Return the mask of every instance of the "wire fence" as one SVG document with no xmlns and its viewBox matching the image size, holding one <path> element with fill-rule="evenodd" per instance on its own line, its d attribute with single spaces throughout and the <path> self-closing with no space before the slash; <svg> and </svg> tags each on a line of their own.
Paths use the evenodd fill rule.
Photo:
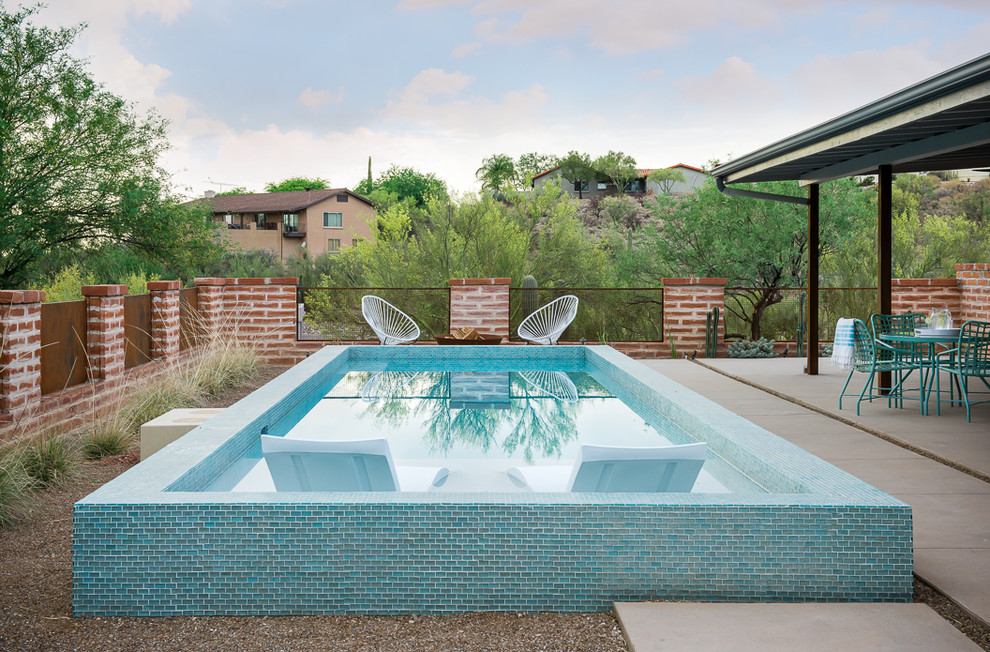
<svg viewBox="0 0 990 652">
<path fill-rule="evenodd" d="M 372 294 L 380 297 L 409 315 L 421 328 L 420 340 L 433 340 L 437 334 L 449 334 L 450 288 L 353 288 L 308 287 L 297 289 L 298 310 L 297 339 L 304 340 L 343 341 L 376 339 L 375 335 L 362 316 L 360 299 L 365 295 Z"/>
<path fill-rule="evenodd" d="M 579 300 L 579 308 L 575 319 L 560 338 L 566 341 L 578 341 L 584 338 L 588 343 L 663 341 L 663 288 L 550 288 L 544 289 L 510 288 L 510 339 L 518 340 L 517 329 L 522 320 L 536 309 L 561 296 L 574 294 Z"/>
<path fill-rule="evenodd" d="M 725 340 L 749 338 L 753 336 L 752 321 L 762 299 L 768 302 L 759 318 L 759 335 L 768 339 L 783 341 L 795 341 L 803 330 L 807 313 L 807 288 L 783 287 L 767 292 L 761 288 L 748 288 L 734 287 L 725 289 Z M 835 324 L 840 317 L 855 317 L 868 322 L 870 316 L 876 309 L 876 287 L 839 287 L 835 288 L 819 288 L 819 341 L 831 341 L 834 337 Z"/>
</svg>

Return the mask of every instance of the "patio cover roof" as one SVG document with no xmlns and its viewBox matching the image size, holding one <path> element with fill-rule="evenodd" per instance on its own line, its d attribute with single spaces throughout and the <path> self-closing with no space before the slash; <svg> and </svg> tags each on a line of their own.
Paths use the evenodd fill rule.
<svg viewBox="0 0 990 652">
<path fill-rule="evenodd" d="M 807 374 L 818 374 L 818 303 L 819 183 L 837 178 L 866 174 L 877 174 L 878 240 L 878 313 L 891 313 L 892 237 L 891 189 L 893 173 L 964 169 L 990 166 L 990 54 L 986 54 L 879 100 L 715 168 L 711 174 L 725 193 L 808 205 L 808 308 L 807 319 L 808 355 Z M 727 184 L 791 179 L 809 187 L 807 199 L 729 188 Z M 889 376 L 880 380 L 889 387 Z"/>
<path fill-rule="evenodd" d="M 876 173 L 881 165 L 889 165 L 893 173 L 964 169 L 990 166 L 990 54 L 986 54 L 886 97 L 717 167 L 711 173 L 726 184 L 778 180 L 796 180 L 806 185 L 847 176 Z"/>
</svg>

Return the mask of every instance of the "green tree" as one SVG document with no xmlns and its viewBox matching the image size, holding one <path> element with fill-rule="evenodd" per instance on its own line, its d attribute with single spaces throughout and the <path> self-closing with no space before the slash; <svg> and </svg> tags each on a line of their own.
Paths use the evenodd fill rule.
<svg viewBox="0 0 990 652">
<path fill-rule="evenodd" d="M 579 199 L 583 199 L 583 184 L 595 180 L 596 174 L 589 155 L 585 153 L 581 153 L 572 150 L 560 161 L 561 176 L 565 179 L 575 184 L 575 189 L 579 194 Z"/>
<path fill-rule="evenodd" d="M 430 198 L 436 196 L 443 197 L 447 196 L 446 184 L 432 173 L 422 173 L 410 167 L 401 167 L 394 165 L 381 175 L 375 184 L 374 188 L 383 190 L 388 193 L 394 194 L 399 201 L 410 199 L 414 206 L 421 208 L 425 206 Z"/>
<path fill-rule="evenodd" d="M 330 184 L 329 180 L 317 177 L 313 178 L 294 177 L 276 182 L 270 182 L 265 185 L 265 191 L 271 193 L 278 192 L 301 191 L 305 190 L 330 189 Z"/>
<path fill-rule="evenodd" d="M 663 276 L 727 277 L 728 285 L 749 288 L 748 292 L 734 294 L 735 299 L 727 301 L 726 309 L 749 326 L 749 337 L 757 340 L 761 335 L 761 319 L 766 309 L 782 300 L 781 287 L 805 285 L 806 279 L 807 241 L 807 208 L 798 205 L 728 196 L 718 191 L 711 179 L 695 192 L 681 196 L 663 195 L 653 204 L 658 219 L 656 224 L 648 228 L 639 248 L 626 259 L 625 265 L 638 269 L 644 280 L 656 283 Z M 864 219 L 870 212 L 869 193 L 847 178 L 822 185 L 820 255 L 830 252 L 855 223 Z M 753 189 L 779 194 L 802 195 L 801 190 L 792 182 L 752 184 Z"/>
<path fill-rule="evenodd" d="M 245 187 L 239 186 L 226 191 L 215 193 L 219 196 L 251 194 Z"/>
<path fill-rule="evenodd" d="M 515 168 L 518 184 L 524 189 L 532 187 L 532 180 L 534 176 L 541 174 L 559 165 L 560 161 L 559 156 L 542 154 L 535 152 L 524 154 L 519 156 L 515 163 Z"/>
<path fill-rule="evenodd" d="M 482 190 L 491 193 L 503 193 L 514 188 L 517 181 L 516 167 L 512 158 L 505 154 L 496 154 L 482 160 L 482 165 L 476 172 L 476 177 L 482 184 Z"/>
<path fill-rule="evenodd" d="M 169 191 L 168 175 L 157 165 L 159 155 L 167 148 L 165 121 L 153 113 L 139 115 L 124 100 L 106 91 L 91 78 L 84 63 L 67 54 L 82 27 L 52 29 L 35 27 L 27 20 L 38 8 L 21 9 L 12 13 L 0 8 L 0 287 L 19 287 L 34 275 L 41 260 L 109 242 L 120 242 L 152 259 L 196 261 L 216 254 L 216 235 L 203 209 L 177 207 L 177 199 Z"/>
<path fill-rule="evenodd" d="M 622 194 L 626 185 L 637 178 L 636 162 L 633 157 L 622 152 L 610 151 L 608 153 L 595 159 L 592 163 L 592 167 L 597 173 L 600 178 L 608 179 L 615 187 L 618 194 Z"/>
<path fill-rule="evenodd" d="M 647 177 L 647 180 L 656 183 L 663 194 L 669 194 L 675 183 L 685 183 L 686 179 L 682 170 L 674 168 L 664 168 L 651 171 Z"/>
</svg>

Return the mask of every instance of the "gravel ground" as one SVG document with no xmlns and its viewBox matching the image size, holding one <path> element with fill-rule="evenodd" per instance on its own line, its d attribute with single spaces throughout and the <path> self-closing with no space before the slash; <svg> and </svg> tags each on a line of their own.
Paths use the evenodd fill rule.
<svg viewBox="0 0 990 652">
<path fill-rule="evenodd" d="M 137 451 L 83 465 L 70 482 L 39 496 L 21 525 L 0 531 L 0 650 L 334 650 L 365 651 L 393 650 L 604 651 L 628 649 L 616 621 L 611 613 L 558 614 L 477 613 L 451 616 L 180 617 L 164 618 L 72 618 L 71 613 L 71 544 L 73 503 L 138 462 Z M 915 582 L 915 602 L 925 602 L 984 649 L 990 651 L 990 630 L 967 616 L 960 608 L 924 583 Z M 214 406 L 229 405 L 283 370 L 265 367 L 253 383 L 226 394 Z"/>
</svg>

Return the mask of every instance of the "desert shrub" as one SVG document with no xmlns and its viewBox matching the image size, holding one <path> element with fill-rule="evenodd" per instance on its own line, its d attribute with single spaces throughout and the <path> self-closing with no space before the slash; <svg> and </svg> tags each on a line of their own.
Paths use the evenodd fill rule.
<svg viewBox="0 0 990 652">
<path fill-rule="evenodd" d="M 113 419 L 103 419 L 94 424 L 87 438 L 82 443 L 82 453 L 85 458 L 91 460 L 110 456 L 119 455 L 126 451 L 134 440 L 133 433 L 127 431 L 119 420 Z"/>
<path fill-rule="evenodd" d="M 761 337 L 758 341 L 753 341 L 747 338 L 742 340 L 730 343 L 728 347 L 728 355 L 732 358 L 771 358 L 776 357 L 773 348 L 775 342 Z"/>
<path fill-rule="evenodd" d="M 59 433 L 46 433 L 24 444 L 20 452 L 21 462 L 26 473 L 41 486 L 49 486 L 59 483 L 67 477 L 75 465 L 75 452 L 69 444 L 68 440 Z"/>
<path fill-rule="evenodd" d="M 16 452 L 15 448 L 10 446 L 0 452 L 0 527 L 6 527 L 17 520 L 19 509 L 24 502 L 26 495 L 36 486 L 36 482 L 26 471 L 20 457 Z"/>
</svg>

